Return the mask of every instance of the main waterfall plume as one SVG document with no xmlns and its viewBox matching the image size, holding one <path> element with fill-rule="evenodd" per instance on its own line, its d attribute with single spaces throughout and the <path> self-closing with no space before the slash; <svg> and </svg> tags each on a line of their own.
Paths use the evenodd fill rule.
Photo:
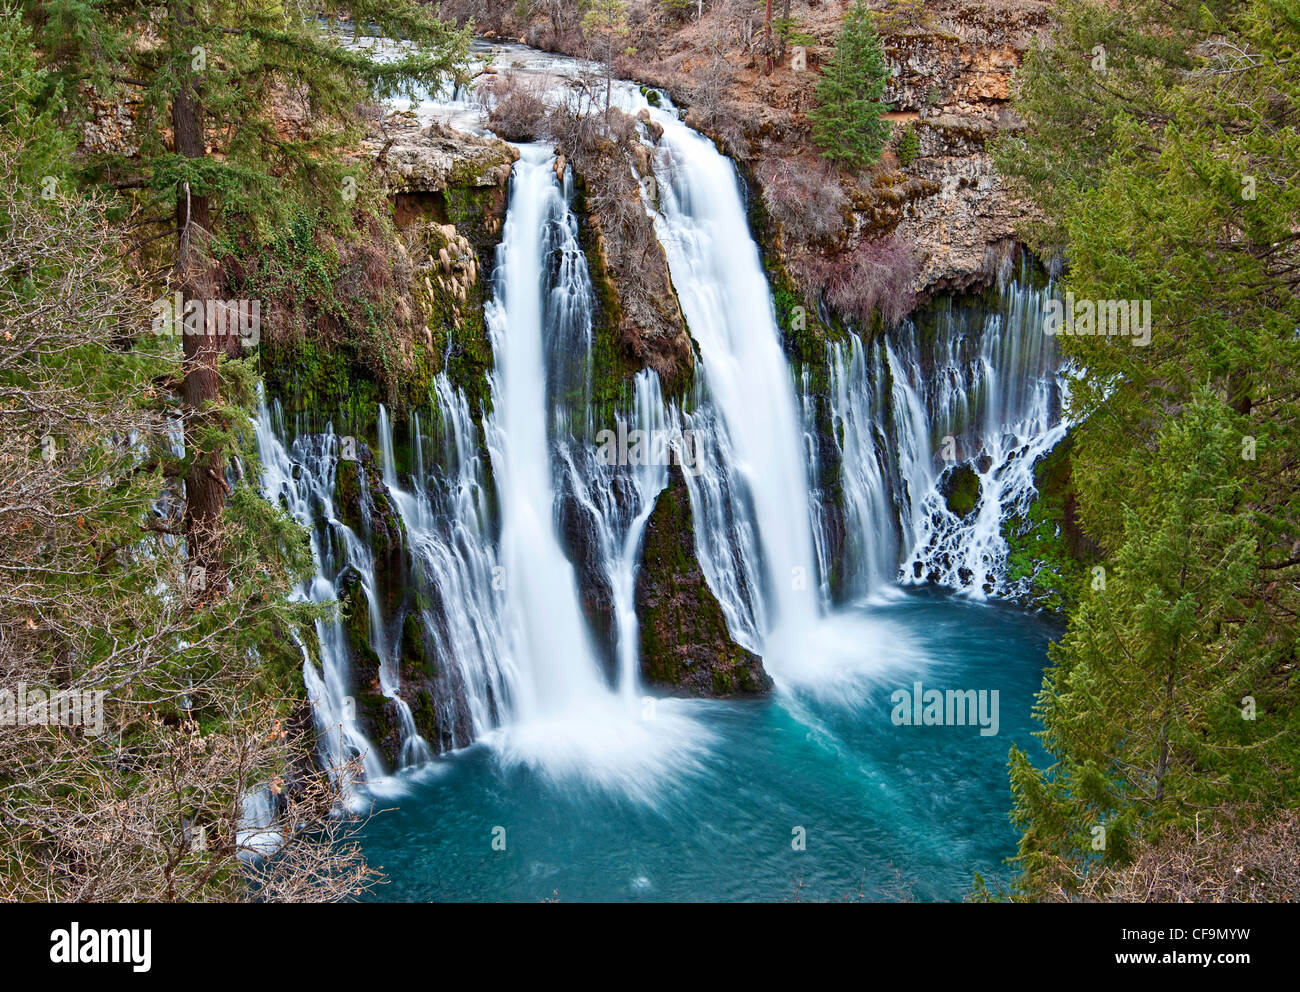
<svg viewBox="0 0 1300 992">
<path fill-rule="evenodd" d="M 693 491 L 697 522 L 705 523 L 696 547 L 720 593 L 739 589 L 758 572 L 765 611 L 751 622 L 762 643 L 776 630 L 805 631 L 818 617 L 817 582 L 810 518 L 811 506 L 794 383 L 781 346 L 772 301 L 756 246 L 750 234 L 734 167 L 707 139 L 678 122 L 673 114 L 659 113 L 658 120 L 664 130 L 659 165 L 660 212 L 655 219 L 689 328 L 700 347 L 707 399 L 718 415 L 701 419 L 702 434 L 712 427 L 719 436 L 711 454 L 725 453 L 730 460 L 714 469 L 728 474 L 726 490 L 739 505 L 727 516 L 706 509 L 707 498 L 698 486 Z M 757 568 L 749 561 L 753 546 L 717 533 L 708 526 L 728 517 L 733 521 L 752 519 L 762 564 Z M 739 562 L 745 577 L 721 577 Z M 743 612 L 732 592 L 729 605 L 734 615 Z M 734 549 L 731 555 L 719 555 L 719 549 Z"/>
</svg>

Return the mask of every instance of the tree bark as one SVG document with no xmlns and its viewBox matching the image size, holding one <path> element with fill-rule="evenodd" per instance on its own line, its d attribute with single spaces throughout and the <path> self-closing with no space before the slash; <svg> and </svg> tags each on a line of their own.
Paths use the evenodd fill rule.
<svg viewBox="0 0 1300 992">
<path fill-rule="evenodd" d="M 764 55 L 766 63 L 766 71 L 769 75 L 775 67 L 774 53 L 775 49 L 772 32 L 772 0 L 765 0 L 764 27 Z"/>
<path fill-rule="evenodd" d="M 786 36 L 783 34 L 779 36 L 777 54 L 776 60 L 778 65 L 783 61 L 786 49 Z M 791 0 L 784 0 L 782 11 L 782 20 L 788 32 L 790 24 L 790 16 Z"/>
<path fill-rule="evenodd" d="M 202 597 L 219 586 L 224 573 L 215 545 L 226 496 L 223 452 L 201 450 L 200 438 L 213 414 L 204 407 L 219 400 L 218 364 L 221 353 L 230 349 L 232 335 L 219 336 L 203 319 L 201 334 L 182 331 L 184 376 L 181 391 L 185 425 L 185 447 L 191 463 L 186 475 L 184 526 L 191 569 L 204 569 L 190 590 Z M 184 184 L 178 189 L 175 207 L 178 237 L 174 274 L 185 305 L 193 301 L 206 310 L 206 301 L 217 298 L 218 282 L 216 271 L 206 249 L 212 225 L 209 199 Z M 199 84 L 187 51 L 182 51 L 179 84 L 172 101 L 172 123 L 176 153 L 190 159 L 206 157 L 204 119 Z M 182 29 L 191 23 L 189 6 L 182 2 L 170 6 L 179 42 Z"/>
</svg>

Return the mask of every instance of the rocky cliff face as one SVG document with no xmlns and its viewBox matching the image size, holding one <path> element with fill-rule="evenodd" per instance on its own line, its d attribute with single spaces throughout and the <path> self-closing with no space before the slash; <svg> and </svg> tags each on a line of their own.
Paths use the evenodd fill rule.
<svg viewBox="0 0 1300 992">
<path fill-rule="evenodd" d="M 647 683 L 701 696 L 753 695 L 770 691 L 772 684 L 759 657 L 735 644 L 729 635 L 722 610 L 705 579 L 695 553 L 689 494 L 679 466 L 672 466 L 667 487 L 661 493 L 647 523 L 635 591 L 635 603 L 640 626 L 642 676 Z"/>
<path fill-rule="evenodd" d="M 445 371 L 457 387 L 467 394 L 476 413 L 487 403 L 486 377 L 491 368 L 491 350 L 483 320 L 483 308 L 505 217 L 508 182 L 518 150 L 500 139 L 463 133 L 436 123 L 424 126 L 409 113 L 391 113 L 377 123 L 362 148 L 373 157 L 375 174 L 389 195 L 400 242 L 396 249 L 411 257 L 411 292 L 416 302 L 418 332 L 430 358 L 429 371 Z"/>
<path fill-rule="evenodd" d="M 860 278 L 851 258 L 859 247 L 896 239 L 916 256 L 898 270 L 915 304 L 930 294 L 990 282 L 1008 257 L 1028 207 L 1007 193 L 986 150 L 990 138 L 1017 123 L 1008 108 L 1014 74 L 1030 42 L 1048 28 L 1051 4 L 1043 0 L 871 0 L 892 76 L 885 98 L 893 106 L 894 138 L 878 166 L 859 174 L 837 174 L 823 167 L 809 138 L 807 117 L 820 67 L 831 52 L 846 4 L 824 0 L 797 0 L 777 6 L 774 16 L 789 16 L 795 35 L 779 60 L 769 66 L 763 35 L 763 7 L 710 2 L 697 20 L 695 7 L 673 11 L 656 0 L 629 0 L 629 50 L 614 65 L 618 74 L 662 88 L 689 113 L 688 121 L 745 164 L 779 221 L 769 248 L 781 254 L 805 292 L 818 297 L 838 269 L 849 280 Z M 578 24 L 554 13 L 520 20 L 504 1 L 486 3 L 494 29 L 526 43 L 576 55 L 588 55 Z M 899 144 L 911 130 L 917 147 L 899 156 Z"/>
<path fill-rule="evenodd" d="M 1030 41 L 1048 27 L 1049 4 L 1034 0 L 966 0 L 962 2 L 925 4 L 928 21 L 886 29 L 881 36 L 894 74 L 885 96 L 898 113 L 902 128 L 911 123 L 919 139 L 919 153 L 910 166 L 900 166 L 910 179 L 920 181 L 899 212 L 893 232 L 924 256 L 914 287 L 925 293 L 965 289 L 994 278 L 1010 256 L 1019 225 L 1027 218 L 1028 205 L 1007 193 L 987 151 L 988 142 L 1001 131 L 1018 125 L 1008 106 L 1014 74 Z"/>
<path fill-rule="evenodd" d="M 489 107 L 488 126 L 514 140 L 550 142 L 556 149 L 556 174 L 561 182 L 573 182 L 575 211 L 581 220 L 580 236 L 597 300 L 593 329 L 593 374 L 590 402 L 604 412 L 626 400 L 630 377 L 644 369 L 653 369 L 666 396 L 682 396 L 689 390 L 695 364 L 691 340 L 672 284 L 665 255 L 643 201 L 647 195 L 653 200 L 657 188 L 650 147 L 662 138 L 662 129 L 644 110 L 634 118 L 614 108 L 575 112 L 573 107 L 545 103 L 524 76 L 511 69 L 490 75 L 480 94 Z"/>
<path fill-rule="evenodd" d="M 671 281 L 666 257 L 643 205 L 637 180 L 655 182 L 649 153 L 639 139 L 642 134 L 655 141 L 657 127 L 647 119 L 635 120 L 614 110 L 609 113 L 614 123 L 611 137 L 570 149 L 572 167 L 578 170 L 583 196 L 579 206 L 584 218 L 583 236 L 591 276 L 599 298 L 601 328 L 596 329 L 598 340 L 604 334 L 625 382 L 627 376 L 647 367 L 654 370 L 666 395 L 679 397 L 689 389 L 695 362 L 690 337 Z M 608 360 L 596 372 L 604 378 L 610 370 Z"/>
<path fill-rule="evenodd" d="M 306 413 L 314 426 L 331 419 L 339 431 L 373 438 L 377 405 L 382 402 L 399 423 L 410 411 L 433 403 L 433 377 L 445 372 L 479 410 L 487 400 L 486 373 L 491 366 L 491 352 L 483 322 L 483 304 L 505 212 L 507 183 L 517 151 L 503 141 L 421 125 L 406 114 L 396 113 L 371 121 L 371 135 L 355 153 L 371 165 L 376 187 L 356 189 L 355 234 L 317 229 L 309 215 L 271 243 L 255 246 L 228 268 L 240 272 L 239 294 L 263 300 L 262 366 L 269 394 L 279 397 L 290 414 Z"/>
<path fill-rule="evenodd" d="M 362 146 L 372 157 L 377 175 L 391 195 L 440 193 L 451 187 L 504 188 L 519 152 L 499 139 L 457 131 L 437 123 L 423 125 L 410 112 L 393 112 L 380 119 Z"/>
</svg>

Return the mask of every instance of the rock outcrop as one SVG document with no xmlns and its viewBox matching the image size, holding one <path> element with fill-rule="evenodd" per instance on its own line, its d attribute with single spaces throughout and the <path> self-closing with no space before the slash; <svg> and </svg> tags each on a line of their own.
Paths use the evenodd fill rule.
<svg viewBox="0 0 1300 992">
<path fill-rule="evenodd" d="M 966 289 L 996 278 L 1030 212 L 1027 204 L 1009 194 L 1000 179 L 987 148 L 999 132 L 1019 125 L 1009 108 L 1013 75 L 1031 41 L 1047 29 L 1051 5 L 1037 0 L 953 0 L 925 4 L 929 16 L 920 25 L 882 30 L 882 40 L 893 74 L 884 97 L 900 115 L 914 116 L 921 147 L 915 160 L 902 171 L 925 184 L 923 193 L 908 200 L 892 232 L 917 249 L 922 261 L 915 288 L 924 295 Z"/>
<path fill-rule="evenodd" d="M 737 645 L 731 638 L 720 605 L 707 584 L 695 552 L 689 493 L 680 468 L 672 465 L 667 487 L 662 491 L 647 523 L 635 590 L 635 603 L 640 626 L 642 676 L 649 684 L 692 695 L 707 696 L 755 695 L 769 691 L 773 685 L 758 656 Z"/>
<path fill-rule="evenodd" d="M 609 134 L 577 146 L 573 141 L 561 145 L 578 177 L 583 226 L 580 232 L 597 301 L 595 339 L 597 380 L 593 400 L 598 404 L 623 398 L 628 378 L 645 368 L 655 370 L 665 395 L 680 396 L 688 391 L 695 367 L 691 340 L 670 276 L 667 259 L 644 207 L 638 179 L 654 192 L 656 180 L 649 152 L 640 137 L 657 140 L 658 127 L 646 117 L 636 120 L 611 109 Z"/>
<path fill-rule="evenodd" d="M 407 112 L 394 112 L 388 114 L 363 143 L 364 149 L 372 156 L 377 174 L 391 194 L 441 192 L 450 187 L 504 187 L 519 151 L 496 137 L 475 135 L 455 130 L 436 122 L 424 126 L 414 114 Z"/>
<path fill-rule="evenodd" d="M 1003 187 L 988 151 L 989 140 L 1019 123 L 1009 109 L 1014 74 L 1031 42 L 1048 30 L 1052 6 L 1045 0 L 928 0 L 923 4 L 873 1 L 878 30 L 892 75 L 883 99 L 891 105 L 895 133 L 879 165 L 857 174 L 841 173 L 825 184 L 807 121 L 821 67 L 832 52 L 845 5 L 818 0 L 793 0 L 787 11 L 797 34 L 808 40 L 769 68 L 762 52 L 761 29 L 737 32 L 727 9 L 707 7 L 701 19 L 665 16 L 653 0 L 629 0 L 633 25 L 628 55 L 618 60 L 616 71 L 665 90 L 688 113 L 687 122 L 712 137 L 756 178 L 758 192 L 807 206 L 806 228 L 768 245 L 791 261 L 810 253 L 803 271 L 837 264 L 855 247 L 895 236 L 917 254 L 915 270 L 908 273 L 914 299 L 988 283 L 997 277 L 1030 210 Z M 578 54 L 568 35 L 558 36 L 538 21 L 525 32 L 530 43 Z M 909 128 L 920 142 L 915 154 L 895 154 Z M 844 219 L 834 234 L 826 229 L 839 213 Z M 823 287 L 805 286 L 814 296 Z"/>
</svg>

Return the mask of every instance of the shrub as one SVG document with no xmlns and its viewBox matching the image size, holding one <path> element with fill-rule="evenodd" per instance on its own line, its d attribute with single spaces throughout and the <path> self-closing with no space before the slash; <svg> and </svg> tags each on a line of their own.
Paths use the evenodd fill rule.
<svg viewBox="0 0 1300 992">
<path fill-rule="evenodd" d="M 933 20 L 931 13 L 926 9 L 924 0 L 893 0 L 887 8 L 875 14 L 876 22 L 881 31 L 899 32 L 911 29 L 925 29 L 931 27 Z"/>
<path fill-rule="evenodd" d="M 770 215 L 780 226 L 786 237 L 792 241 L 808 244 L 833 241 L 844 229 L 844 213 L 848 200 L 835 176 L 820 168 L 801 161 L 781 159 L 765 159 L 757 171 L 765 205 Z"/>
<path fill-rule="evenodd" d="M 919 156 L 920 148 L 919 132 L 914 122 L 909 122 L 902 130 L 896 145 L 896 156 L 900 165 L 905 168 L 911 165 Z"/>
<path fill-rule="evenodd" d="M 547 107 L 535 84 L 523 80 L 516 73 L 508 72 L 497 76 L 479 88 L 479 99 L 489 108 L 488 123 L 493 132 L 506 141 L 533 141 L 540 137 L 543 119 L 547 112 Z"/>
<path fill-rule="evenodd" d="M 1202 818 L 1199 831 L 1168 828 L 1164 833 L 1139 847 L 1131 864 L 1118 868 L 1095 866 L 1082 880 L 1079 896 L 1088 901 L 1125 902 L 1291 902 L 1300 899 L 1300 862 L 1295 853 L 1300 842 L 1300 815 L 1294 809 L 1263 815 L 1259 810 L 1230 808 L 1225 812 Z M 1050 893 L 1047 898 L 1078 898 L 1069 893 Z"/>
<path fill-rule="evenodd" d="M 888 325 L 897 324 L 912 308 L 916 300 L 911 285 L 919 270 L 919 262 L 913 250 L 899 237 L 891 235 L 862 245 L 829 262 L 818 259 L 801 260 L 792 264 L 795 273 L 808 287 L 821 290 L 827 303 L 839 313 L 866 327 L 877 311 Z"/>
</svg>

